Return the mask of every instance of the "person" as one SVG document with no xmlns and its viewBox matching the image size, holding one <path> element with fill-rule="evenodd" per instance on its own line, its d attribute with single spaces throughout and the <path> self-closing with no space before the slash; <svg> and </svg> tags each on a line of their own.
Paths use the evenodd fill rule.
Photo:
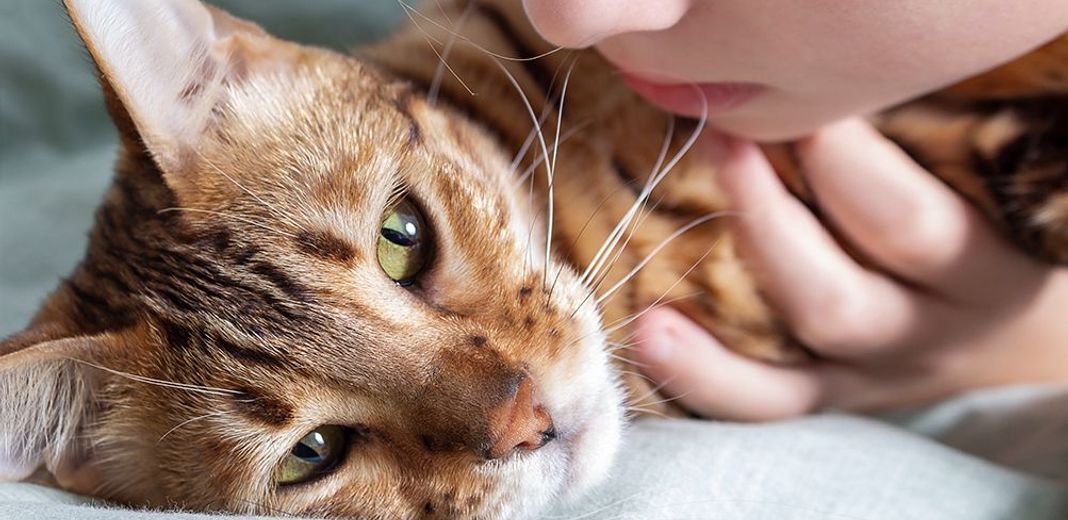
<svg viewBox="0 0 1068 520">
<path fill-rule="evenodd" d="M 524 7 L 537 29 L 552 43 L 565 47 L 595 46 L 637 92 L 655 104 L 681 115 L 696 116 L 707 111 L 710 129 L 700 143 L 719 164 L 720 182 L 738 212 L 732 220 L 743 253 L 765 294 L 799 341 L 818 355 L 803 366 L 774 366 L 736 355 L 704 330 L 668 307 L 650 312 L 638 324 L 635 345 L 638 364 L 683 406 L 702 416 L 751 422 L 784 418 L 827 408 L 869 411 L 929 402 L 970 389 L 1014 383 L 1065 384 L 1068 380 L 1068 329 L 1063 318 L 1068 302 L 1068 269 L 1034 260 L 1008 243 L 968 203 L 866 124 L 861 117 L 1004 64 L 1068 32 L 1068 1 L 1024 0 L 1007 4 L 1000 0 L 763 0 L 524 0 Z M 784 188 L 753 141 L 794 141 L 808 184 L 824 215 L 819 219 Z M 853 258 L 839 240 L 864 255 L 864 264 Z"/>
</svg>

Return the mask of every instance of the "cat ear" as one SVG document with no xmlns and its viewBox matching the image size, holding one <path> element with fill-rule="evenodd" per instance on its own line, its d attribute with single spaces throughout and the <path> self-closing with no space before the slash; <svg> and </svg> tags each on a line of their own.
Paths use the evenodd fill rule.
<svg viewBox="0 0 1068 520">
<path fill-rule="evenodd" d="M 109 335 L 90 336 L 48 340 L 39 339 L 52 335 L 38 326 L 0 343 L 0 406 L 0 481 L 20 480 L 29 476 L 42 464 L 62 483 L 63 479 L 77 474 L 88 454 L 88 445 L 80 432 L 94 411 L 94 395 L 110 376 L 108 372 L 95 368 L 106 364 L 114 348 L 114 339 Z"/>
<path fill-rule="evenodd" d="M 67 10 L 76 29 L 89 51 L 105 82 L 105 87 L 125 111 L 145 146 L 166 174 L 179 170 L 184 152 L 193 149 L 212 121 L 214 108 L 223 100 L 228 85 L 238 84 L 256 71 L 276 64 L 280 59 L 278 53 L 268 51 L 284 42 L 271 37 L 255 24 L 237 19 L 222 11 L 205 5 L 197 0 L 64 0 Z"/>
</svg>

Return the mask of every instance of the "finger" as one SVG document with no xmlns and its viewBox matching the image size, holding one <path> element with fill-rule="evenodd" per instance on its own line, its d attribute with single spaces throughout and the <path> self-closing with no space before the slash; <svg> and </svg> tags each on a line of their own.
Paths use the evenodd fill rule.
<svg viewBox="0 0 1068 520">
<path fill-rule="evenodd" d="M 650 311 L 636 326 L 636 358 L 644 373 L 662 385 L 663 392 L 676 398 L 682 406 L 702 416 L 736 421 L 765 421 L 802 415 L 818 407 L 822 398 L 820 381 L 807 369 L 768 365 L 745 357 L 726 348 L 707 332 L 670 307 Z"/>
<path fill-rule="evenodd" d="M 732 221 L 743 257 L 769 301 L 781 314 L 799 340 L 820 353 L 836 357 L 861 357 L 892 350 L 912 341 L 915 334 L 929 332 L 929 317 L 933 310 L 927 298 L 878 273 L 863 268 L 846 254 L 808 209 L 787 191 L 761 153 L 751 144 L 735 143 L 723 167 L 720 182 L 739 215 Z"/>
<path fill-rule="evenodd" d="M 989 272 L 1004 272 L 1004 267 L 1018 262 L 1017 254 L 995 234 L 991 228 L 965 200 L 917 164 L 895 145 L 879 134 L 868 124 L 859 120 L 851 120 L 830 126 L 798 144 L 798 151 L 808 183 L 827 218 L 874 262 L 901 277 L 941 292 L 964 293 L 990 289 L 975 281 L 986 279 Z"/>
</svg>

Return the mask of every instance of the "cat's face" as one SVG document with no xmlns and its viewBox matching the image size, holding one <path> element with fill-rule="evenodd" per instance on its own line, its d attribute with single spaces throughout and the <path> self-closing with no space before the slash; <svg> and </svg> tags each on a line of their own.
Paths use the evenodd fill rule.
<svg viewBox="0 0 1068 520">
<path fill-rule="evenodd" d="M 573 270 L 544 252 L 544 231 L 524 190 L 516 187 L 508 156 L 495 142 L 457 114 L 433 105 L 401 83 L 352 58 L 274 40 L 247 24 L 188 0 L 148 4 L 119 0 L 107 2 L 67 2 L 73 19 L 106 78 L 131 152 L 120 161 L 120 178 L 100 213 L 87 260 L 50 301 L 29 331 L 6 342 L 0 355 L 5 417 L 26 416 L 0 432 L 2 475 L 18 476 L 43 461 L 66 486 L 130 502 L 200 509 L 373 518 L 518 517 L 534 514 L 552 499 L 587 487 L 604 474 L 620 439 L 621 398 L 595 307 Z M 25 397 L 28 380 L 54 391 L 74 380 L 73 391 Z"/>
</svg>

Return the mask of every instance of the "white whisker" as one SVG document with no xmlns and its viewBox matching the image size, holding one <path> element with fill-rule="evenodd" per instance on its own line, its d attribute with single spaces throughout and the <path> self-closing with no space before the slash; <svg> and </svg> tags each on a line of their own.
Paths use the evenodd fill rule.
<svg viewBox="0 0 1068 520">
<path fill-rule="evenodd" d="M 182 422 L 169 430 L 160 437 L 156 442 L 156 446 L 159 446 L 162 441 L 172 433 L 185 426 L 194 422 L 208 418 L 224 415 L 229 412 L 223 411 L 219 411 L 195 417 Z"/>
<path fill-rule="evenodd" d="M 470 1 L 463 11 L 460 17 L 454 24 L 454 29 L 446 43 L 442 52 L 439 56 L 440 59 L 427 94 L 428 103 L 432 106 L 436 105 L 437 100 L 445 68 L 447 64 L 448 57 L 455 42 L 456 34 L 461 30 L 474 6 L 476 2 Z M 450 23 L 452 22 L 438 1 L 438 8 Z M 453 70 L 453 75 L 459 79 L 457 74 Z M 470 88 L 466 89 L 470 92 Z"/>
<path fill-rule="evenodd" d="M 662 241 L 640 262 L 618 282 L 596 299 L 597 303 L 601 303 L 612 296 L 614 293 L 634 276 L 658 254 L 662 250 L 674 240 L 688 231 L 715 218 L 724 216 L 727 212 L 716 212 L 697 218 L 677 230 Z"/>
<path fill-rule="evenodd" d="M 414 18 L 413 13 L 417 14 L 425 19 L 433 21 L 436 26 L 443 27 L 435 21 L 430 19 L 402 0 L 397 0 L 399 4 L 403 7 L 406 14 L 415 27 L 421 31 L 428 45 L 438 58 L 440 63 L 445 67 L 469 94 L 473 96 L 477 95 L 448 63 L 447 61 L 437 49 L 434 43 L 439 43 L 436 39 L 432 38 L 429 34 Z M 446 31 L 452 34 L 458 34 L 451 31 Z"/>
<path fill-rule="evenodd" d="M 465 36 L 457 34 L 457 38 L 461 41 L 470 45 L 492 57 L 500 60 L 516 62 L 533 61 L 556 53 L 565 49 L 559 46 L 547 51 L 532 57 L 512 57 L 500 54 L 490 50 Z M 447 32 L 453 32 L 448 28 L 422 13 L 404 0 L 397 0 L 400 5 L 406 10 L 416 15 L 430 23 Z"/>
<path fill-rule="evenodd" d="M 495 60 L 494 63 L 500 68 L 519 95 L 534 126 L 543 157 L 550 157 L 548 149 L 539 119 L 536 115 L 530 102 L 522 88 L 516 79 L 501 62 Z M 551 165 L 549 162 L 545 162 L 547 174 L 547 178 L 552 179 Z M 549 236 L 551 237 L 551 222 Z"/>
<path fill-rule="evenodd" d="M 544 289 L 546 288 L 551 256 L 551 245 L 553 236 L 554 216 L 554 174 L 557 162 L 566 96 L 571 75 L 577 62 L 575 59 L 571 64 L 565 77 L 558 105 L 558 111 L 551 162 L 546 168 L 547 176 L 547 205 L 548 209 L 547 220 L 547 230 L 545 244 L 545 253 L 542 284 Z"/>
<path fill-rule="evenodd" d="M 283 212 L 279 212 L 277 208 L 268 203 L 256 193 L 225 172 L 221 168 L 198 151 L 194 149 L 194 152 L 198 157 L 202 161 L 216 172 L 255 200 L 269 212 L 270 216 L 291 227 L 300 229 L 300 227 L 294 219 L 289 215 Z"/>
<path fill-rule="evenodd" d="M 66 358 L 72 361 L 80 363 L 105 372 L 137 382 L 174 389 L 216 396 L 227 396 L 242 395 L 242 392 L 235 390 L 167 381 L 128 373 L 92 363 L 81 359 L 71 358 Z"/>
</svg>

